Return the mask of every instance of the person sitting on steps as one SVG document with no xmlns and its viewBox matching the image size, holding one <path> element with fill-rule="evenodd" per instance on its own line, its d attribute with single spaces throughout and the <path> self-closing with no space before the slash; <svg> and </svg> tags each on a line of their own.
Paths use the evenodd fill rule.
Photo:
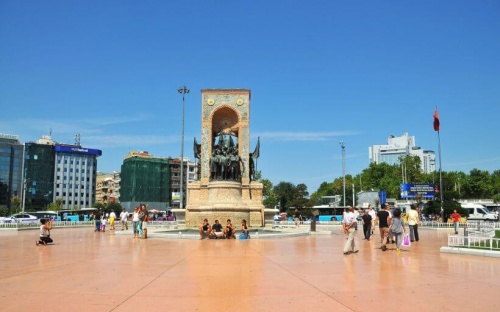
<svg viewBox="0 0 500 312">
<path fill-rule="evenodd" d="M 217 239 L 224 238 L 224 234 L 222 225 L 220 224 L 218 220 L 215 220 L 215 223 L 212 225 L 211 238 Z"/>
<path fill-rule="evenodd" d="M 232 224 L 231 220 L 229 219 L 228 218 L 224 231 L 224 236 L 228 239 L 235 239 L 235 228 Z"/>
</svg>

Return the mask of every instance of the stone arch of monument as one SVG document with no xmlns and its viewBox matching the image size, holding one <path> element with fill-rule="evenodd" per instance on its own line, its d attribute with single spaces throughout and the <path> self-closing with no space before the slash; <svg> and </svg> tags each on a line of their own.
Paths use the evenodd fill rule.
<svg viewBox="0 0 500 312">
<path fill-rule="evenodd" d="M 222 220 L 231 219 L 237 225 L 243 219 L 247 220 L 251 226 L 262 226 L 264 222 L 264 207 L 262 203 L 262 183 L 250 180 L 250 151 L 249 144 L 250 136 L 249 125 L 250 89 L 203 89 L 202 93 L 201 144 L 194 140 L 195 157 L 199 158 L 200 164 L 199 168 L 201 172 L 199 180 L 190 182 L 187 188 L 187 203 L 185 211 L 186 227 L 197 227 L 205 217 L 212 223 L 215 219 Z M 218 166 L 229 159 L 234 163 L 234 159 L 228 156 L 237 156 L 240 172 L 232 170 L 230 175 Z M 225 157 L 219 158 L 220 154 Z"/>
</svg>

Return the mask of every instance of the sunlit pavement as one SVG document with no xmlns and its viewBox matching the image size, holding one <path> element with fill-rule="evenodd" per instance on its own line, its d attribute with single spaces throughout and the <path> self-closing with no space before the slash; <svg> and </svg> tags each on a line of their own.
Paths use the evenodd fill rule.
<svg viewBox="0 0 500 312">
<path fill-rule="evenodd" d="M 378 235 L 370 241 L 361 240 L 361 230 L 356 234 L 360 252 L 346 256 L 341 253 L 346 240 L 338 228 L 330 235 L 318 235 L 277 239 L 221 240 L 196 240 L 152 238 L 145 240 L 132 238 L 132 235 L 114 235 L 110 232 L 96 233 L 91 228 L 53 229 L 54 246 L 34 246 L 39 231 L 0 231 L 0 311 L 262 311 L 500 311 L 500 259 L 494 258 L 441 254 L 438 249 L 445 244 L 448 231 L 421 230 L 421 240 L 397 255 L 392 244 L 386 252 L 381 252 Z"/>
</svg>

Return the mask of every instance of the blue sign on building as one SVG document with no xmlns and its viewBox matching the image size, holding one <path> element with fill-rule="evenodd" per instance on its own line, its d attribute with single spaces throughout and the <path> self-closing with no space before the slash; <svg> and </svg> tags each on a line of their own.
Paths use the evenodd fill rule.
<svg viewBox="0 0 500 312">
<path fill-rule="evenodd" d="M 412 199 L 419 195 L 426 199 L 433 198 L 434 196 L 435 189 L 433 184 L 411 184 L 403 183 L 405 184 L 400 184 L 401 194 L 401 198 L 404 199 Z"/>
<path fill-rule="evenodd" d="M 78 153 L 83 154 L 87 154 L 100 156 L 102 155 L 102 151 L 101 150 L 86 148 L 76 146 L 56 145 L 55 147 L 55 151 L 58 152 Z"/>
</svg>

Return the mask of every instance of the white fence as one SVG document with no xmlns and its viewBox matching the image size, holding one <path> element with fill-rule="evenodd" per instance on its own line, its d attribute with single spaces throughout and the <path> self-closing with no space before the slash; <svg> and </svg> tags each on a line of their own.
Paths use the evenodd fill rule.
<svg viewBox="0 0 500 312">
<path fill-rule="evenodd" d="M 41 224 L 38 220 L 37 222 L 22 222 L 4 223 L 0 223 L 0 229 L 28 229 L 39 228 Z M 53 227 L 73 227 L 90 226 L 94 226 L 94 222 L 92 221 L 53 221 L 52 223 Z"/>
<path fill-rule="evenodd" d="M 37 222 L 25 222 L 17 223 L 19 222 L 7 223 L 0 223 L 0 229 L 30 229 L 39 228 L 41 224 L 38 220 Z M 91 227 L 95 226 L 94 221 L 53 221 L 52 223 L 53 227 Z M 179 223 L 176 221 L 150 221 L 147 226 L 154 227 L 178 228 Z M 121 222 L 119 221 L 115 221 L 115 227 L 121 227 Z M 128 223 L 130 225 L 133 223 L 129 220 Z M 109 223 L 105 224 L 109 227 Z"/>
<path fill-rule="evenodd" d="M 448 238 L 448 247 L 460 247 L 467 248 L 480 249 L 500 251 L 500 239 L 491 237 L 470 236 L 456 235 L 449 235 Z"/>
</svg>

